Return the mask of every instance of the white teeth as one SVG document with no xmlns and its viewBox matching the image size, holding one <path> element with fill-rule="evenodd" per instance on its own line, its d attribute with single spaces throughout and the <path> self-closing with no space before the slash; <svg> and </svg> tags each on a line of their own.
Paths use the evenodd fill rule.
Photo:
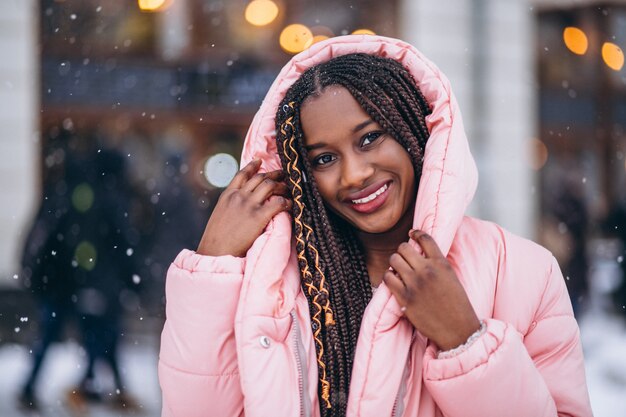
<svg viewBox="0 0 626 417">
<path fill-rule="evenodd" d="M 388 186 L 385 183 L 382 187 L 370 195 L 360 199 L 355 200 L 351 200 L 353 204 L 363 204 L 369 202 L 373 200 L 387 190 Z"/>
</svg>

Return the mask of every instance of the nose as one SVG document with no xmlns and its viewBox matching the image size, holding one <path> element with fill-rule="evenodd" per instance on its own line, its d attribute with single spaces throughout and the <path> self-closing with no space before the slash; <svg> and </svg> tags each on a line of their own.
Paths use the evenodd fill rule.
<svg viewBox="0 0 626 417">
<path fill-rule="evenodd" d="M 341 186 L 345 188 L 361 188 L 374 173 L 375 169 L 373 165 L 364 155 L 356 153 L 352 153 L 347 155 L 344 155 L 341 172 Z"/>
</svg>

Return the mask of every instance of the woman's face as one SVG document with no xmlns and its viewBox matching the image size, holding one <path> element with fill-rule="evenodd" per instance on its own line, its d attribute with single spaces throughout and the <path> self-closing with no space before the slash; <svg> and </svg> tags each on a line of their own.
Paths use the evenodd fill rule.
<svg viewBox="0 0 626 417">
<path fill-rule="evenodd" d="M 369 116 L 347 90 L 340 86 L 332 86 L 325 89 L 322 95 L 305 101 L 301 109 L 301 122 L 309 158 L 320 194 L 329 208 L 362 232 L 371 233 L 383 233 L 391 230 L 398 224 L 411 226 L 416 192 L 416 182 L 414 169 L 407 151 L 378 125 Z"/>
</svg>

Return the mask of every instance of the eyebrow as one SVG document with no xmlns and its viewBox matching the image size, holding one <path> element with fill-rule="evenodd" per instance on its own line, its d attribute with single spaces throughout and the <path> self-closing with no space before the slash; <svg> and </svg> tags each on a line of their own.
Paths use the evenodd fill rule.
<svg viewBox="0 0 626 417">
<path fill-rule="evenodd" d="M 352 133 L 356 133 L 374 122 L 372 119 L 368 119 L 358 124 L 353 128 Z M 326 146 L 326 143 L 322 142 L 318 142 L 310 145 L 305 146 L 305 150 L 309 151 L 320 148 Z"/>
<path fill-rule="evenodd" d="M 355 133 L 356 133 L 364 128 L 370 124 L 375 122 L 372 119 L 368 119 L 363 122 L 358 124 L 354 127 L 352 132 Z"/>
</svg>

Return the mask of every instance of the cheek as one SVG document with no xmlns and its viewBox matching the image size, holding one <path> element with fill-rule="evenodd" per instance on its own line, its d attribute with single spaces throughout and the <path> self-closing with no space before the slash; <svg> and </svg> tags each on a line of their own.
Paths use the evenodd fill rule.
<svg viewBox="0 0 626 417">
<path fill-rule="evenodd" d="M 414 190 L 417 186 L 416 181 L 416 177 L 415 172 L 413 166 L 409 163 L 408 167 L 407 165 L 406 176 L 409 182 Z"/>
<path fill-rule="evenodd" d="M 331 179 L 326 175 L 318 174 L 314 175 L 317 187 L 318 192 L 325 203 L 332 204 L 332 199 L 334 194 L 333 191 L 334 189 L 331 184 Z"/>
<path fill-rule="evenodd" d="M 407 187 L 413 188 L 409 192 L 413 192 L 417 185 L 416 182 L 416 176 L 414 168 L 408 154 L 405 154 L 401 156 L 402 163 L 401 164 L 402 167 L 400 171 L 401 171 L 404 183 L 405 183 Z"/>
</svg>

